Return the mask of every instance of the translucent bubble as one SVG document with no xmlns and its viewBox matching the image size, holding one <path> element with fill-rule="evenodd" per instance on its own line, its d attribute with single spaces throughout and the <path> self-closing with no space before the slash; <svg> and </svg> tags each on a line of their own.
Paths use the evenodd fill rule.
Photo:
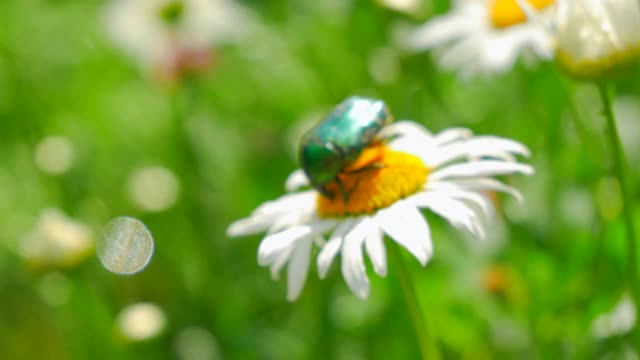
<svg viewBox="0 0 640 360">
<path fill-rule="evenodd" d="M 131 340 L 145 340 L 156 336 L 166 327 L 166 318 L 164 313 L 157 305 L 150 303 L 138 303 L 126 307 L 119 313 L 117 320 L 117 324 L 120 331 L 124 336 Z"/>
<path fill-rule="evenodd" d="M 154 247 L 152 235 L 143 223 L 136 219 L 128 217 L 117 217 L 108 223 L 103 230 L 103 236 L 98 243 L 97 250 L 97 255 L 104 266 L 110 271 L 118 274 L 127 275 L 136 273 L 144 269 L 148 264 L 152 256 Z"/>
<path fill-rule="evenodd" d="M 42 140 L 37 146 L 35 150 L 34 159 L 36 164 L 40 170 L 46 173 L 56 175 L 66 172 L 72 165 L 74 158 L 74 150 L 72 144 L 66 138 L 55 136 L 51 136 Z"/>
</svg>

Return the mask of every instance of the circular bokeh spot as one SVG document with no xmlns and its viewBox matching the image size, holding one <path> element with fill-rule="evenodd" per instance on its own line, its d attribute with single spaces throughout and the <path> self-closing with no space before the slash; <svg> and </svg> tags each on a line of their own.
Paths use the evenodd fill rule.
<svg viewBox="0 0 640 360">
<path fill-rule="evenodd" d="M 160 166 L 155 166 L 137 170 L 131 177 L 128 185 L 130 194 L 137 206 L 144 210 L 152 212 L 157 212 L 166 210 L 173 206 L 177 200 L 179 192 L 179 183 L 175 174 L 168 169 Z"/>
<path fill-rule="evenodd" d="M 57 175 L 65 173 L 72 166 L 74 158 L 74 148 L 70 141 L 63 137 L 55 136 L 51 136 L 42 140 L 36 147 L 34 155 L 34 159 L 37 166 L 40 170 L 48 174 Z"/>
<path fill-rule="evenodd" d="M 105 227 L 103 231 L 103 235 L 97 245 L 97 254 L 101 262 L 107 270 L 117 274 L 126 275 L 134 274 L 144 269 L 148 264 L 152 256 L 154 247 L 153 239 L 151 234 L 144 224 L 139 220 L 129 217 L 117 217 L 109 222 Z"/>
<path fill-rule="evenodd" d="M 119 314 L 116 321 L 120 331 L 125 337 L 131 340 L 138 341 L 144 340 L 155 337 L 163 331 L 166 326 L 166 317 L 164 313 L 157 305 L 150 303 L 138 303 L 125 307 Z"/>
</svg>

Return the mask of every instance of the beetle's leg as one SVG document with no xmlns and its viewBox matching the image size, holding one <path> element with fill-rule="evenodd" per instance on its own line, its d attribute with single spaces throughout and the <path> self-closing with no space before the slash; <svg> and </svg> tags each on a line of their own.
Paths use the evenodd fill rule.
<svg viewBox="0 0 640 360">
<path fill-rule="evenodd" d="M 348 171 L 343 171 L 342 174 L 348 175 L 352 175 L 357 174 L 363 172 L 380 169 L 384 168 L 385 166 L 384 164 L 376 163 L 372 163 L 372 164 L 365 166 L 364 167 Z"/>
<path fill-rule="evenodd" d="M 325 196 L 325 197 L 330 199 L 332 198 L 334 194 L 325 187 L 327 186 L 324 186 L 317 188 L 321 195 Z"/>
<path fill-rule="evenodd" d="M 342 197 L 345 204 L 348 203 L 348 194 L 344 185 L 344 184 L 341 179 L 337 176 L 336 176 L 335 180 L 340 190 L 341 194 Z"/>
<path fill-rule="evenodd" d="M 350 190 L 348 194 L 349 195 L 350 195 L 354 192 L 355 192 L 359 185 L 361 178 L 359 177 L 357 177 L 354 185 Z"/>
<path fill-rule="evenodd" d="M 386 165 L 378 163 L 374 163 L 358 169 L 347 171 L 343 171 L 342 174 L 345 175 L 356 175 L 363 172 L 375 170 L 384 168 Z M 342 182 L 337 178 L 337 182 L 343 195 L 343 199 L 345 199 L 345 203 L 349 202 L 348 201 L 348 196 L 356 190 L 360 182 L 361 178 L 356 176 L 355 185 L 346 193 L 345 188 Z"/>
</svg>

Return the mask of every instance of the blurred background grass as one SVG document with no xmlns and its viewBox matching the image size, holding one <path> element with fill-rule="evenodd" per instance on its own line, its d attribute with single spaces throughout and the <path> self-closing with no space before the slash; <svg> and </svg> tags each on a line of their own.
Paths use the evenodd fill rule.
<svg viewBox="0 0 640 360">
<path fill-rule="evenodd" d="M 285 300 L 285 281 L 272 282 L 268 270 L 257 266 L 256 251 L 260 236 L 228 240 L 224 228 L 262 202 L 282 194 L 284 178 L 297 166 L 295 151 L 300 133 L 344 98 L 355 93 L 385 99 L 398 119 L 415 119 L 434 131 L 456 126 L 469 127 L 477 133 L 512 137 L 532 148 L 535 177 L 508 179 L 523 191 L 526 201 L 523 206 L 508 198 L 495 198 L 500 212 L 485 241 L 468 237 L 427 213 L 434 228 L 435 256 L 425 269 L 410 261 L 423 310 L 446 358 L 580 358 L 629 356 L 629 339 L 623 330 L 608 336 L 594 336 L 594 318 L 611 311 L 625 293 L 625 248 L 617 183 L 606 176 L 610 168 L 609 153 L 602 140 L 603 122 L 595 89 L 565 79 L 552 64 L 521 62 L 511 73 L 462 81 L 435 68 L 428 54 L 405 54 L 393 45 L 393 32 L 408 24 L 416 24 L 448 8 L 447 1 L 425 1 L 411 14 L 394 11 L 378 2 L 359 0 L 304 1 L 300 0 L 244 1 L 260 26 L 240 43 L 218 47 L 214 68 L 181 84 L 165 84 L 146 73 L 106 37 L 103 16 L 106 2 L 93 0 L 7 0 L 0 2 L 0 260 L 0 357 L 4 359 L 173 358 L 282 359 L 368 359 L 417 358 L 418 351 L 393 269 L 385 280 L 372 275 L 372 295 L 363 303 L 348 291 L 335 265 L 325 281 L 318 280 L 313 267 L 301 298 L 292 304 Z M 155 238 L 155 253 L 147 269 L 133 276 L 119 276 L 106 271 L 92 251 L 88 259 L 63 264 L 35 263 L 24 257 L 22 243 L 35 232 L 44 209 L 56 208 L 100 237 L 101 228 L 113 217 L 124 215 L 142 219 Z M 631 166 L 634 201 L 638 202 L 638 172 L 640 125 L 639 72 L 619 81 L 615 106 Z M 176 203 L 161 211 L 148 211 L 136 201 L 130 178 L 141 169 L 160 166 L 171 171 L 180 185 Z M 167 324 L 158 336 L 141 341 L 126 339 L 116 321 L 123 307 L 140 302 L 154 302 L 163 313 Z M 38 166 L 36 151 L 51 136 L 62 137 L 73 153 L 69 169 L 59 174 Z"/>
</svg>

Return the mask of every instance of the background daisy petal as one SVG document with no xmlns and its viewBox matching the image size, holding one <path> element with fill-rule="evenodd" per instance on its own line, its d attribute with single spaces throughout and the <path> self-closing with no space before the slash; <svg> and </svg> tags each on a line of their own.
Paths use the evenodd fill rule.
<svg viewBox="0 0 640 360">
<path fill-rule="evenodd" d="M 274 234 L 270 235 L 263 239 L 258 248 L 258 263 L 262 266 L 269 265 L 275 261 L 283 251 L 286 251 L 287 247 L 291 245 L 296 241 L 311 234 L 311 227 L 307 226 L 296 226 Z"/>
</svg>

